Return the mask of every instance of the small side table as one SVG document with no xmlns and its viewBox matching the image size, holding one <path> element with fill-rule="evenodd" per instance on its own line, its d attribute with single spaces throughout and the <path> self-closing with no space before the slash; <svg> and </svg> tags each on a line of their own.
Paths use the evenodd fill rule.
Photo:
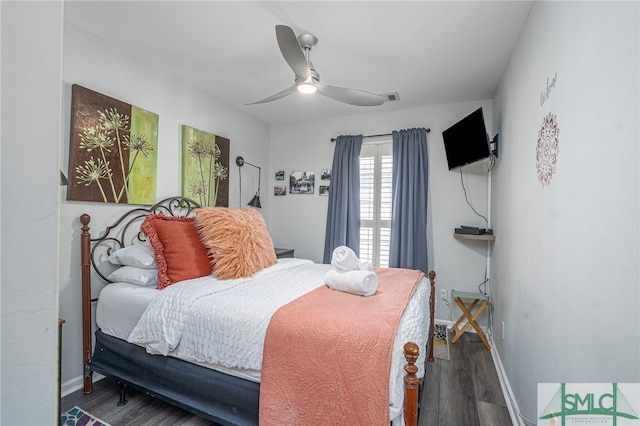
<svg viewBox="0 0 640 426">
<path fill-rule="evenodd" d="M 274 248 L 275 253 L 277 258 L 293 258 L 294 256 L 294 249 L 282 248 Z"/>
</svg>

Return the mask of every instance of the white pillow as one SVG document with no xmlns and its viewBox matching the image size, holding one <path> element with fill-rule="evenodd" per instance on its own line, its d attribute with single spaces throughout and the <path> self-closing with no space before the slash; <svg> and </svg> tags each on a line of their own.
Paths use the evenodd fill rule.
<svg viewBox="0 0 640 426">
<path fill-rule="evenodd" d="M 143 268 L 157 268 L 153 249 L 150 245 L 142 244 L 138 244 L 125 247 L 114 252 L 109 257 L 109 261 L 115 265 L 132 266 Z"/>
<path fill-rule="evenodd" d="M 157 286 L 158 272 L 156 268 L 143 268 L 131 266 L 122 266 L 111 273 L 107 278 L 112 282 L 126 282 L 142 286 Z"/>
</svg>

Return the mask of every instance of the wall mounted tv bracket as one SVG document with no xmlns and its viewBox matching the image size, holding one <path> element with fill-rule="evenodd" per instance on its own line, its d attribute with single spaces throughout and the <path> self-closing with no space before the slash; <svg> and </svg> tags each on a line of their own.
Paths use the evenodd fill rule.
<svg viewBox="0 0 640 426">
<path fill-rule="evenodd" d="M 496 158 L 498 158 L 499 138 L 499 134 L 496 134 L 493 139 L 494 140 L 491 140 L 489 145 L 491 154 Z"/>
</svg>

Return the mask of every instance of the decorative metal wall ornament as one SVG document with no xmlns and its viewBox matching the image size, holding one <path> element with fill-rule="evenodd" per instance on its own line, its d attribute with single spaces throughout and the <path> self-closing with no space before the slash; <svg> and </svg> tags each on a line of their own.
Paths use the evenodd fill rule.
<svg viewBox="0 0 640 426">
<path fill-rule="evenodd" d="M 543 118 L 543 122 L 541 128 L 538 133 L 538 138 L 536 148 L 536 164 L 538 179 L 543 187 L 549 185 L 552 178 L 556 171 L 556 166 L 559 154 L 559 134 L 560 130 L 556 120 L 556 115 L 550 112 L 547 116 Z"/>
<path fill-rule="evenodd" d="M 72 100 L 70 157 L 68 174 L 70 183 L 68 187 L 67 200 L 151 205 L 156 202 L 157 149 L 158 143 L 158 115 L 75 84 L 72 87 Z"/>
</svg>

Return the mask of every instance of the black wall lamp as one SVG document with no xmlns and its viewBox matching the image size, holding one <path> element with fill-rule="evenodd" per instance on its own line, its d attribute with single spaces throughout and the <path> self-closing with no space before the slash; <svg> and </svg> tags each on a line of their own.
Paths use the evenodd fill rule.
<svg viewBox="0 0 640 426">
<path fill-rule="evenodd" d="M 260 189 L 261 171 L 261 167 L 255 165 L 245 161 L 242 156 L 238 156 L 235 161 L 238 166 L 241 167 L 246 164 L 257 168 L 259 173 L 258 189 L 257 190 L 254 197 L 251 199 L 247 205 L 258 208 L 261 208 L 260 197 Z"/>
</svg>

